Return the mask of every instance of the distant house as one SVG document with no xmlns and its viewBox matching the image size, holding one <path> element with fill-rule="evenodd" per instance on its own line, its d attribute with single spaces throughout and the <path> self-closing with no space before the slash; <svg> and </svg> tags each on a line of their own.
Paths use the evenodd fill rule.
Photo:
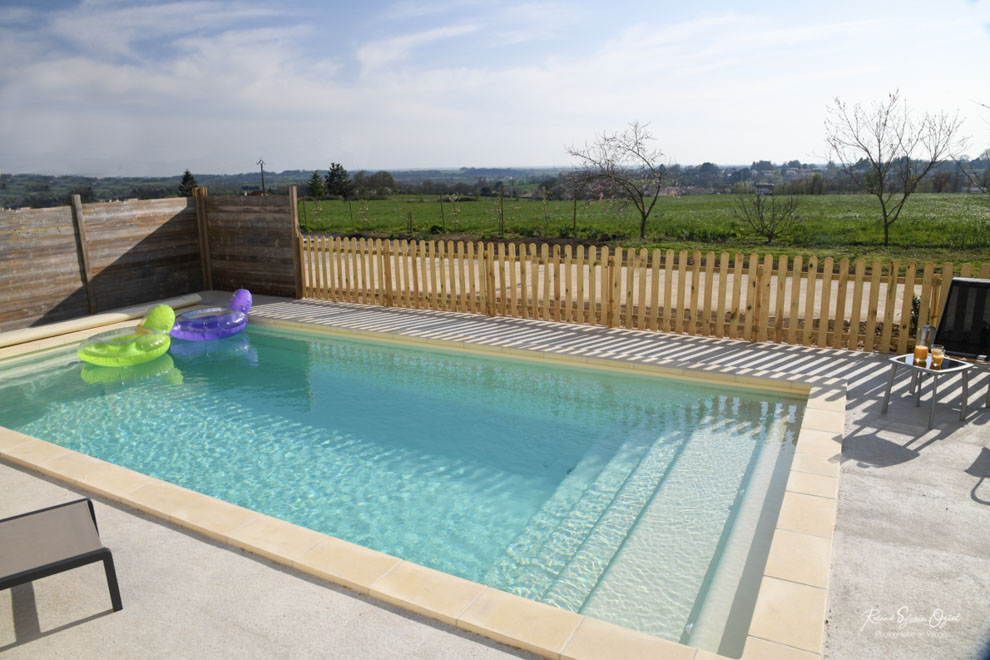
<svg viewBox="0 0 990 660">
<path fill-rule="evenodd" d="M 772 195 L 774 191 L 774 184 L 770 183 L 757 183 L 754 185 L 755 193 L 758 195 Z"/>
</svg>

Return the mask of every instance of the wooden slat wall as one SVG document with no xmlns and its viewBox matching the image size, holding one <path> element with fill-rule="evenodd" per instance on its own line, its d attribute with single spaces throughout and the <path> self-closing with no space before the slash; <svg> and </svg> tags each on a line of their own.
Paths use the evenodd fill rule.
<svg viewBox="0 0 990 660">
<path fill-rule="evenodd" d="M 72 318 L 141 302 L 201 290 L 202 283 L 195 208 L 192 200 L 184 198 L 77 205 L 79 228 L 73 223 L 73 210 L 71 206 L 0 212 L 0 332 Z M 89 289 L 93 305 L 88 301 L 85 265 L 89 271 Z"/>
<path fill-rule="evenodd" d="M 883 352 L 905 352 L 913 348 L 915 338 L 910 334 L 912 293 L 921 299 L 919 326 L 938 321 L 942 293 L 950 278 L 935 272 L 933 264 L 867 264 L 862 260 L 793 257 L 728 254 L 618 250 L 492 243 L 379 241 L 311 235 L 302 238 L 304 295 L 313 298 L 600 325 L 762 341 Z M 954 265 L 946 263 L 941 272 L 950 273 Z M 974 272 L 967 263 L 958 272 Z"/>
<path fill-rule="evenodd" d="M 99 310 L 104 310 L 202 290 L 201 265 L 195 206 L 191 198 L 169 198 L 165 199 L 86 204 L 83 208 L 94 297 Z"/>
<path fill-rule="evenodd" d="M 89 310 L 78 253 L 71 207 L 65 207 L 0 212 L 0 331 L 12 330 L 41 323 L 54 322 L 87 314 Z"/>
<path fill-rule="evenodd" d="M 255 293 L 292 297 L 297 296 L 296 269 L 297 245 L 295 207 L 287 196 L 246 197 L 242 196 L 206 196 L 204 201 L 209 243 L 209 259 L 213 288 L 220 290 L 248 289 Z M 303 264 L 303 281 L 312 282 L 313 275 Z M 312 283 L 305 286 L 313 289 Z"/>
</svg>

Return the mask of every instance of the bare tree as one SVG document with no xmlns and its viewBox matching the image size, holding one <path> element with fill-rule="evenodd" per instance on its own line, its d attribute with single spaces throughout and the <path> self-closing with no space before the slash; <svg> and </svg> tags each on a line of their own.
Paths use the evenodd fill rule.
<svg viewBox="0 0 990 660">
<path fill-rule="evenodd" d="M 858 103 L 851 107 L 837 98 L 829 108 L 825 123 L 829 159 L 834 161 L 866 193 L 874 196 L 879 200 L 885 247 L 889 244 L 889 230 L 898 218 L 906 201 L 937 162 L 952 153 L 962 142 L 956 137 L 962 122 L 957 115 L 925 113 L 920 121 L 916 121 L 897 91 L 866 109 Z"/>
<path fill-rule="evenodd" d="M 968 181 L 970 188 L 985 193 L 990 193 L 990 147 L 981 153 L 977 160 L 983 161 L 983 171 L 973 167 L 971 162 L 966 161 L 966 159 L 957 155 L 953 155 L 953 159 L 956 163 L 958 170 L 961 171 Z M 990 110 L 990 105 L 982 103 L 978 103 L 983 109 Z M 984 119 L 986 123 L 990 124 L 990 120 Z"/>
<path fill-rule="evenodd" d="M 750 194 L 737 198 L 733 210 L 735 217 L 746 223 L 758 234 L 766 239 L 768 245 L 788 231 L 797 219 L 798 201 L 792 196 L 785 202 L 778 203 L 774 195 Z"/>
<path fill-rule="evenodd" d="M 648 125 L 634 121 L 622 132 L 597 136 L 591 144 L 586 143 L 584 148 L 567 147 L 568 154 L 580 160 L 582 166 L 579 176 L 587 185 L 597 187 L 600 196 L 607 196 L 622 202 L 633 203 L 640 215 L 640 238 L 644 238 L 647 221 L 655 205 L 664 180 L 664 171 L 660 161 L 664 154 L 650 145 L 655 139 L 648 131 Z"/>
<path fill-rule="evenodd" d="M 984 165 L 982 170 L 974 167 L 972 161 L 968 161 L 963 157 L 954 157 L 958 170 L 962 172 L 968 183 L 970 190 L 974 190 L 984 193 L 990 193 L 990 154 L 990 149 L 985 149 L 977 160 L 982 162 Z"/>
</svg>

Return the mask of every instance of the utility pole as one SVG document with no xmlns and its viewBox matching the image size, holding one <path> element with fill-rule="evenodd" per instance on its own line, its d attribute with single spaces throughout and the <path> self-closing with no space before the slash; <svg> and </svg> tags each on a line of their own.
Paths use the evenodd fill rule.
<svg viewBox="0 0 990 660">
<path fill-rule="evenodd" d="M 262 196 L 266 196 L 266 192 L 264 180 L 264 163 L 263 159 L 259 159 L 257 163 L 261 168 L 261 178 Z"/>
</svg>

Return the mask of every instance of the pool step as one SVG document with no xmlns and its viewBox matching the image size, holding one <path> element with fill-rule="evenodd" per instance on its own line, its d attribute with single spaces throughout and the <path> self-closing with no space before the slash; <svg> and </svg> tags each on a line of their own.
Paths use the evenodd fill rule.
<svg viewBox="0 0 990 660">
<path fill-rule="evenodd" d="M 678 459 L 690 442 L 692 435 L 679 432 L 654 443 L 601 514 L 593 527 L 588 530 L 580 546 L 569 554 L 569 558 L 538 600 L 572 611 L 579 611 L 629 534 L 654 496 L 658 488 L 677 463 Z"/>
<path fill-rule="evenodd" d="M 588 531 L 593 529 L 600 516 L 650 448 L 644 442 L 621 447 L 606 463 L 598 452 L 590 452 L 561 484 L 547 502 L 510 545 L 501 559 L 495 562 L 483 581 L 487 584 L 528 598 L 539 599 L 566 563 L 567 559 L 582 543 Z"/>
<path fill-rule="evenodd" d="M 683 632 L 694 602 L 703 591 L 711 562 L 717 550 L 717 542 L 733 519 L 726 520 L 721 512 L 734 508 L 748 466 L 755 457 L 758 444 L 740 427 L 735 434 L 730 427 L 730 436 L 740 438 L 740 442 L 726 443 L 715 435 L 701 430 L 694 432 L 652 498 L 645 505 L 631 532 L 620 542 L 601 571 L 602 560 L 593 560 L 593 553 L 578 555 L 548 596 L 548 601 L 598 618 L 615 619 L 616 602 L 621 602 L 622 618 L 634 622 L 637 630 L 676 640 Z M 711 546 L 685 541 L 693 538 L 711 538 Z M 575 586 L 593 583 L 583 595 Z M 676 576 L 664 570 L 663 566 L 677 566 Z M 596 538 L 591 538 L 587 547 L 600 543 Z M 672 579 L 678 583 L 678 589 L 669 589 Z"/>
</svg>

